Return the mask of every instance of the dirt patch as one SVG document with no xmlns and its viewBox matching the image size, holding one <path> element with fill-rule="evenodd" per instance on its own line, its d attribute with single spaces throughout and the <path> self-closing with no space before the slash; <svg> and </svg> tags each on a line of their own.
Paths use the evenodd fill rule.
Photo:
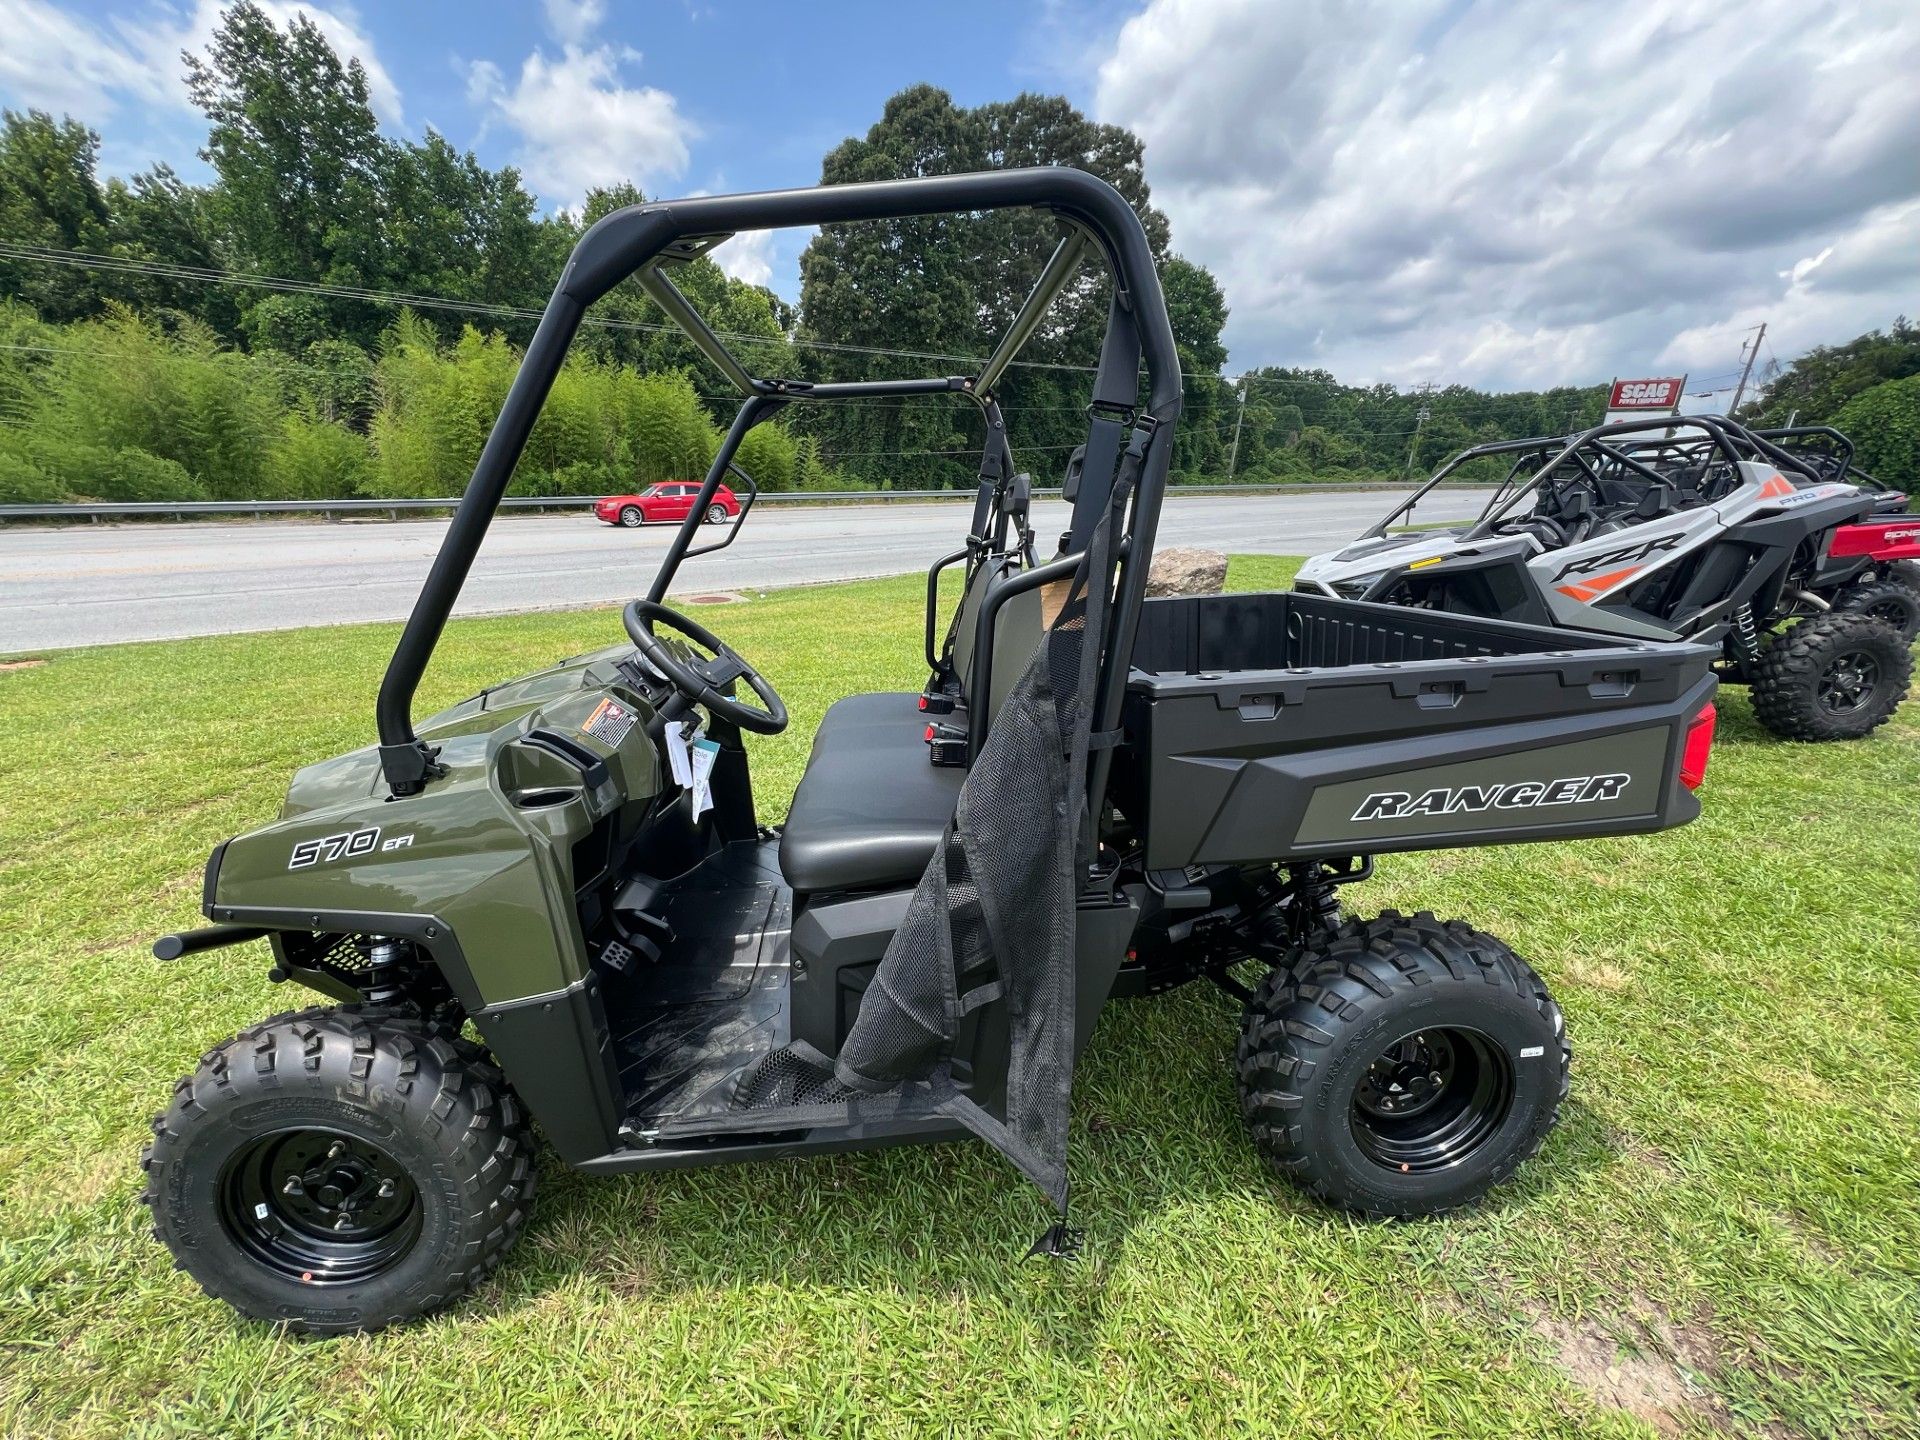
<svg viewBox="0 0 1920 1440">
<path fill-rule="evenodd" d="M 1796 1212 L 1788 1210 L 1777 1212 L 1779 1223 L 1821 1263 L 1835 1268 L 1847 1266 L 1848 1258 L 1836 1244 L 1816 1229 L 1807 1219 Z"/>
<path fill-rule="evenodd" d="M 687 597 L 685 602 L 691 605 L 714 605 L 744 603 L 748 597 L 736 592 L 714 592 Z"/>
<path fill-rule="evenodd" d="M 1679 1179 L 1679 1171 L 1671 1159 L 1663 1151 L 1628 1132 L 1609 1127 L 1607 1136 L 1609 1144 L 1624 1159 L 1648 1170 L 1665 1180 Z"/>
<path fill-rule="evenodd" d="M 0 660 L 0 672 L 15 671 L 41 667 L 49 663 L 43 658 L 29 657 L 10 660 Z"/>
<path fill-rule="evenodd" d="M 1532 1316 L 1530 1330 L 1551 1346 L 1559 1369 L 1600 1404 L 1625 1411 L 1666 1435 L 1684 1434 L 1689 1420 L 1704 1420 L 1715 1428 L 1727 1425 L 1729 1416 L 1724 1402 L 1697 1377 L 1714 1372 L 1714 1346 L 1704 1326 L 1676 1323 L 1649 1303 L 1635 1303 L 1634 1314 L 1609 1325 L 1594 1316 L 1569 1321 L 1538 1313 Z"/>
<path fill-rule="evenodd" d="M 1564 964 L 1564 975 L 1570 983 L 1606 992 L 1618 992 L 1626 989 L 1631 978 L 1624 968 L 1610 961 L 1580 957 L 1573 957 Z"/>
</svg>

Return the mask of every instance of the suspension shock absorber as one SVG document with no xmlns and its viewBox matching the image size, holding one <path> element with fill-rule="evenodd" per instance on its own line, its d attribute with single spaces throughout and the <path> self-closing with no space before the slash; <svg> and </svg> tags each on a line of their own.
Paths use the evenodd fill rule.
<svg viewBox="0 0 1920 1440">
<path fill-rule="evenodd" d="M 1743 672 L 1750 670 L 1758 655 L 1759 645 L 1757 627 L 1750 602 L 1740 604 L 1733 614 L 1733 636 L 1736 655 Z"/>
<path fill-rule="evenodd" d="M 368 1003 L 381 1004 L 401 999 L 405 995 L 404 977 L 412 949 L 410 942 L 390 936 L 373 935 L 362 938 L 358 943 L 367 979 L 363 992 Z"/>
<path fill-rule="evenodd" d="M 1335 882 L 1331 880 L 1329 868 L 1318 862 L 1290 867 L 1294 897 L 1288 913 L 1290 937 L 1295 944 L 1303 943 L 1313 935 L 1338 927 L 1342 913 Z"/>
</svg>

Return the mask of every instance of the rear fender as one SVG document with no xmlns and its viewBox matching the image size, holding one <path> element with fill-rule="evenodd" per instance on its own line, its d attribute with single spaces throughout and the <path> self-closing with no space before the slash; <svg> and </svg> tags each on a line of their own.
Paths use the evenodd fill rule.
<svg viewBox="0 0 1920 1440">
<path fill-rule="evenodd" d="M 1910 516 L 1902 516 L 1894 519 L 1865 521 L 1839 526 L 1833 534 L 1829 555 L 1835 559 L 1858 556 L 1885 563 L 1920 559 L 1920 520 Z"/>
</svg>

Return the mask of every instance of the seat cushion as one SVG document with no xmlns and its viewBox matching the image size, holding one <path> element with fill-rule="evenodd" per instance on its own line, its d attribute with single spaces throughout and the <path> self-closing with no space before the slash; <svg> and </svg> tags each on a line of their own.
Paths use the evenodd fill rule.
<svg viewBox="0 0 1920 1440">
<path fill-rule="evenodd" d="M 966 769 L 932 765 L 924 738 L 926 720 L 919 710 L 917 694 L 856 694 L 833 704 L 822 721 L 780 841 L 780 860 L 787 882 L 797 891 L 812 893 L 911 884 L 919 879 L 953 813 Z"/>
</svg>

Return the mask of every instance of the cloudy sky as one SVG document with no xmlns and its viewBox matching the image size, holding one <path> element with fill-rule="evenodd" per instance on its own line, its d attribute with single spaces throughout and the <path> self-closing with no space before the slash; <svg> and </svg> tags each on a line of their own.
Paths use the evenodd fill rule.
<svg viewBox="0 0 1920 1440">
<path fill-rule="evenodd" d="M 630 177 L 653 195 L 808 183 L 825 149 L 872 123 L 888 93 L 924 79 L 971 105 L 1031 88 L 1053 90 L 1144 137 L 1154 198 L 1172 217 L 1175 247 L 1216 272 L 1228 293 L 1233 364 L 1321 364 L 1347 379 L 1537 385 L 1679 369 L 1727 384 L 1746 330 L 1765 319 L 1771 352 L 1783 358 L 1920 309 L 1920 0 L 1747 0 L 1719 7 L 1666 0 L 1339 0 L 1154 0 L 1132 7 L 1090 0 L 988 0 L 961 8 L 869 2 L 819 6 L 724 0 L 566 0 L 304 6 L 268 0 L 277 15 L 302 7 L 368 68 L 378 114 L 396 135 L 433 126 L 491 163 L 515 162 L 547 207 L 575 204 L 590 184 Z M 163 159 L 192 175 L 202 128 L 180 85 L 178 51 L 205 44 L 217 0 L 0 0 L 0 103 L 68 111 L 103 131 L 105 166 L 120 173 Z M 801 236 L 779 236 L 721 251 L 735 272 L 793 295 Z"/>
</svg>

